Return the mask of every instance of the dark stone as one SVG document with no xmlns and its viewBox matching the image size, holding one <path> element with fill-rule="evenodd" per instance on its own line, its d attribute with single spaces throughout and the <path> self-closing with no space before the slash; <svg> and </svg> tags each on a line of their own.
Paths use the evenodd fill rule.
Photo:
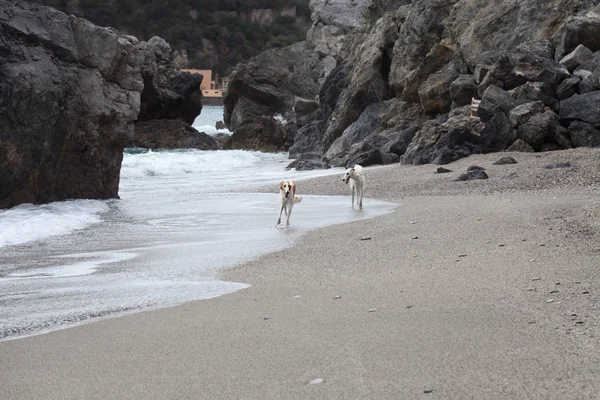
<svg viewBox="0 0 600 400">
<path fill-rule="evenodd" d="M 540 151 L 544 142 L 550 142 L 552 141 L 558 144 L 563 148 L 571 148 L 570 142 L 563 135 L 566 134 L 566 129 L 561 126 L 557 117 L 556 114 L 551 111 L 546 111 L 545 113 L 533 115 L 525 124 L 521 125 L 517 128 L 518 137 L 526 142 L 536 150 Z"/>
<path fill-rule="evenodd" d="M 256 117 L 251 122 L 247 122 L 237 128 L 231 136 L 230 141 L 232 149 L 249 149 L 267 152 L 271 152 L 282 151 L 285 139 L 285 128 L 272 117 Z"/>
<path fill-rule="evenodd" d="M 222 121 L 217 121 L 215 125 L 215 128 L 218 130 L 222 130 L 227 128 L 224 122 Z"/>
<path fill-rule="evenodd" d="M 437 72 L 429 76 L 425 82 L 420 85 L 418 91 L 419 101 L 426 114 L 435 115 L 450 111 L 452 105 L 451 86 L 459 75 L 454 65 L 450 63 Z"/>
<path fill-rule="evenodd" d="M 516 133 L 512 126 L 508 116 L 502 112 L 498 112 L 485 125 L 481 132 L 482 147 L 484 152 L 497 152 L 506 149 L 516 138 Z"/>
<path fill-rule="evenodd" d="M 571 163 L 569 162 L 554 162 L 544 166 L 543 168 L 550 169 L 564 168 L 568 168 L 572 167 Z"/>
<path fill-rule="evenodd" d="M 472 170 L 467 172 L 460 175 L 456 180 L 457 181 L 477 180 L 480 179 L 488 179 L 488 176 L 484 170 Z"/>
<path fill-rule="evenodd" d="M 467 172 L 473 171 L 480 170 L 484 171 L 486 169 L 480 166 L 474 165 L 467 167 Z"/>
<path fill-rule="evenodd" d="M 298 171 L 305 171 L 317 169 L 328 169 L 332 167 L 328 163 L 318 160 L 295 160 L 286 167 L 286 169 L 294 169 L 294 168 Z"/>
<path fill-rule="evenodd" d="M 547 152 L 560 150 L 561 148 L 557 143 L 553 142 L 544 142 L 539 149 L 540 152 Z"/>
<path fill-rule="evenodd" d="M 537 102 L 525 103 L 520 105 L 511 110 L 509 116 L 512 126 L 516 127 L 525 123 L 534 115 L 542 113 L 545 111 L 545 105 L 540 101 L 535 101 Z"/>
<path fill-rule="evenodd" d="M 406 151 L 412 140 L 416 134 L 421 128 L 420 126 L 414 126 L 403 130 L 399 132 L 382 132 L 383 135 L 388 138 L 388 142 L 381 148 L 382 154 L 389 153 L 393 153 L 401 157 Z"/>
<path fill-rule="evenodd" d="M 507 151 L 520 152 L 527 152 L 531 153 L 535 151 L 530 145 L 521 139 L 518 139 L 512 143 L 506 150 Z"/>
<path fill-rule="evenodd" d="M 459 116 L 448 119 L 443 125 L 436 121 L 432 120 L 425 122 L 422 128 L 415 136 L 404 154 L 401 158 L 401 163 L 418 165 L 431 163 L 438 164 L 446 164 L 474 153 L 482 153 L 481 137 L 475 134 L 471 130 L 477 132 L 479 121 L 473 121 L 469 117 Z"/>
<path fill-rule="evenodd" d="M 552 107 L 557 112 L 559 108 L 559 103 L 555 96 L 554 91 L 549 84 L 542 82 L 527 82 L 525 84 L 515 88 L 510 91 L 509 92 L 517 102 L 519 104 L 531 102 L 540 101 L 546 106 Z"/>
<path fill-rule="evenodd" d="M 489 86 L 487 90 L 484 93 L 478 108 L 477 114 L 483 122 L 488 122 L 497 112 L 502 112 L 508 115 L 513 108 L 517 106 L 516 100 L 506 91 L 495 86 Z"/>
<path fill-rule="evenodd" d="M 508 156 L 504 156 L 492 164 L 495 165 L 502 165 L 515 164 L 518 162 L 512 157 Z"/>
<path fill-rule="evenodd" d="M 169 107 L 162 115 L 187 120 L 199 114 L 199 75 L 178 73 L 162 55 L 171 48 L 161 39 L 156 37 L 145 43 L 109 28 L 101 28 L 83 19 L 67 15 L 54 9 L 19 0 L 0 0 L 0 172 L 0 208 L 8 208 L 24 202 L 41 203 L 79 198 L 92 199 L 118 198 L 120 171 L 124 147 L 130 144 L 134 135 L 134 122 L 142 116 L 140 109 L 147 110 L 157 103 L 146 95 L 154 90 L 162 105 Z M 180 111 L 173 106 L 179 101 Z M 190 92 L 194 84 L 196 93 Z"/>
<path fill-rule="evenodd" d="M 450 86 L 450 92 L 452 100 L 454 107 L 460 107 L 466 105 L 470 105 L 473 98 L 478 97 L 478 86 L 473 75 L 461 75 L 453 81 Z"/>
<path fill-rule="evenodd" d="M 560 60 L 566 55 L 575 50 L 577 46 L 582 45 L 594 52 L 600 50 L 600 17 L 595 13 L 590 13 L 583 15 L 574 15 L 569 17 L 566 22 L 564 30 L 556 51 L 556 59 Z"/>
<path fill-rule="evenodd" d="M 589 123 L 594 126 L 600 126 L 600 91 L 580 95 L 576 95 L 560 102 L 560 112 L 559 114 L 560 120 L 565 121 L 577 120 Z"/>
<path fill-rule="evenodd" d="M 526 42 L 521 44 L 516 47 L 516 51 L 522 53 L 528 53 L 538 57 L 550 59 L 554 57 L 554 47 L 551 41 L 547 39 L 540 40 Z"/>
<path fill-rule="evenodd" d="M 135 130 L 134 139 L 131 145 L 135 147 L 140 147 L 154 149 L 167 149 L 190 148 L 205 150 L 217 150 L 219 147 L 214 138 L 193 128 L 183 121 L 174 119 L 167 120 L 156 120 L 139 122 L 135 124 Z"/>
<path fill-rule="evenodd" d="M 543 82 L 549 84 L 552 88 L 556 88 L 559 83 L 570 76 L 569 71 L 555 60 L 536 56 L 532 54 L 514 54 L 513 58 L 515 61 L 515 67 L 512 72 L 513 74 L 521 77 L 528 81 L 537 82 Z"/>
<path fill-rule="evenodd" d="M 436 173 L 440 173 L 440 174 L 444 173 L 448 173 L 453 172 L 452 170 L 442 167 L 438 167 L 436 171 Z"/>
<path fill-rule="evenodd" d="M 323 126 L 322 121 L 315 121 L 303 126 L 298 130 L 294 139 L 294 144 L 289 149 L 289 158 L 295 158 L 304 153 L 314 153 L 323 154 L 322 140 L 323 134 Z"/>
<path fill-rule="evenodd" d="M 566 67 L 571 72 L 575 70 L 576 68 L 590 60 L 593 56 L 593 52 L 586 47 L 580 44 L 575 49 L 560 60 L 560 63 Z"/>
<path fill-rule="evenodd" d="M 569 136 L 574 147 L 600 147 L 600 131 L 593 126 L 587 123 L 579 121 L 572 121 L 568 127 Z"/>
<path fill-rule="evenodd" d="M 371 151 L 362 152 L 350 158 L 346 164 L 346 168 L 349 168 L 353 166 L 358 164 L 364 167 L 367 166 L 379 164 L 383 164 L 382 153 L 378 150 L 369 150 Z"/>
<path fill-rule="evenodd" d="M 558 86 L 556 92 L 556 96 L 558 100 L 564 100 L 574 95 L 578 92 L 579 88 L 579 84 L 581 80 L 581 78 L 577 76 L 573 76 L 562 81 Z"/>
<path fill-rule="evenodd" d="M 382 147 L 388 143 L 389 139 L 387 137 L 377 133 L 372 133 L 365 138 L 360 145 L 360 151 L 364 152 L 382 148 Z"/>
<path fill-rule="evenodd" d="M 230 134 L 222 133 L 217 133 L 217 134 L 213 136 L 213 138 L 216 142 L 219 149 L 222 150 L 227 150 L 231 149 L 231 145 L 230 141 L 231 137 Z"/>
<path fill-rule="evenodd" d="M 397 163 L 400 161 L 400 157 L 396 154 L 392 153 L 383 153 L 382 157 L 382 161 L 384 165 L 393 164 L 393 163 Z"/>
</svg>

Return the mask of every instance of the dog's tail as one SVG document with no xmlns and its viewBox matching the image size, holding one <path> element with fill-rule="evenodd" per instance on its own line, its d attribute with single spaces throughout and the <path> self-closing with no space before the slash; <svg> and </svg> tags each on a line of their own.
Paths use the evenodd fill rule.
<svg viewBox="0 0 600 400">
<path fill-rule="evenodd" d="M 294 199 L 293 202 L 294 204 L 298 203 L 302 201 L 302 196 L 296 195 L 294 195 Z"/>
</svg>

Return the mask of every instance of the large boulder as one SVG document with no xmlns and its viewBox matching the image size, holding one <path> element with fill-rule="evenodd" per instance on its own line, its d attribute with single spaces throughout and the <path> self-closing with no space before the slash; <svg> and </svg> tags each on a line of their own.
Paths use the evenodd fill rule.
<svg viewBox="0 0 600 400">
<path fill-rule="evenodd" d="M 537 151 L 542 151 L 545 144 L 554 144 L 556 148 L 566 149 L 571 147 L 571 143 L 566 136 L 567 132 L 566 128 L 562 127 L 559 122 L 558 116 L 553 111 L 546 111 L 546 112 L 534 115 L 526 122 L 517 128 L 518 137 L 531 146 Z"/>
<path fill-rule="evenodd" d="M 526 82 L 526 83 L 509 91 L 509 92 L 517 102 L 519 104 L 531 102 L 540 101 L 546 106 L 552 107 L 557 112 L 559 108 L 559 103 L 555 96 L 554 91 L 549 84 L 542 82 Z"/>
<path fill-rule="evenodd" d="M 312 20 L 316 22 L 321 22 L 347 30 L 359 27 L 369 21 L 373 4 L 373 0 L 311 0 L 309 4 L 312 12 Z"/>
<path fill-rule="evenodd" d="M 297 132 L 293 144 L 289 149 L 289 158 L 296 158 L 300 155 L 306 153 L 314 153 L 320 156 L 324 153 L 322 142 L 323 130 L 323 124 L 321 120 L 316 120 L 301 127 Z"/>
<path fill-rule="evenodd" d="M 336 139 L 326 152 L 324 157 L 327 161 L 342 157 L 349 152 L 352 145 L 362 142 L 368 135 L 382 131 L 391 128 L 400 129 L 404 129 L 416 124 L 421 119 L 420 107 L 403 102 L 396 99 L 375 103 L 368 106 L 356 121 L 347 128 L 340 137 Z"/>
<path fill-rule="evenodd" d="M 600 14 L 597 10 L 581 15 L 570 15 L 565 23 L 564 30 L 555 54 L 557 60 L 561 60 L 565 56 L 576 49 L 578 45 L 582 45 L 594 52 L 600 50 Z"/>
<path fill-rule="evenodd" d="M 452 102 L 452 107 L 460 107 L 466 105 L 470 105 L 473 98 L 478 97 L 478 86 L 474 76 L 469 74 L 462 74 L 453 81 L 450 86 L 450 91 Z"/>
<path fill-rule="evenodd" d="M 252 144 L 252 149 L 272 149 L 269 151 L 282 151 L 286 143 L 291 144 L 293 135 L 297 130 L 294 106 L 296 98 L 314 99 L 319 91 L 319 81 L 325 65 L 317 54 L 303 41 L 287 47 L 270 49 L 244 63 L 239 63 L 231 76 L 227 94 L 224 101 L 224 122 L 233 133 L 231 142 L 239 145 Z M 286 121 L 283 134 L 284 140 L 275 139 L 274 125 L 267 121 L 279 116 Z M 254 131 L 266 124 L 272 131 L 264 135 Z M 262 138 L 269 142 L 261 143 Z M 302 120 L 304 125 L 309 120 Z"/>
<path fill-rule="evenodd" d="M 452 105 L 451 86 L 454 81 L 458 78 L 459 73 L 456 67 L 453 63 L 449 63 L 439 71 L 429 76 L 427 80 L 419 87 L 418 94 L 421 105 L 425 113 L 431 115 L 435 115 L 450 111 Z"/>
<path fill-rule="evenodd" d="M 504 150 L 514 142 L 516 138 L 516 133 L 513 128 L 513 124 L 510 119 L 505 113 L 500 112 L 497 113 L 486 123 L 481 132 L 481 138 L 482 148 L 484 152 L 496 152 Z"/>
<path fill-rule="evenodd" d="M 42 203 L 73 198 L 91 198 L 102 199 L 118 197 L 119 176 L 124 147 L 133 139 L 134 125 L 140 110 L 140 99 L 144 86 L 141 70 L 146 56 L 147 44 L 113 30 L 96 26 L 85 20 L 64 14 L 53 9 L 18 0 L 0 0 L 0 123 L 0 209 L 27 202 Z"/>
<path fill-rule="evenodd" d="M 576 120 L 586 122 L 594 126 L 600 126 L 600 91 L 588 93 L 573 96 L 560 102 L 560 111 L 559 115 L 561 120 L 567 121 Z"/>
<path fill-rule="evenodd" d="M 544 104 L 540 101 L 536 101 L 519 105 L 510 111 L 509 116 L 512 126 L 516 127 L 525 123 L 535 114 L 543 113 L 545 110 Z"/>
<path fill-rule="evenodd" d="M 593 57 L 593 52 L 585 46 L 580 44 L 570 53 L 565 56 L 560 60 L 560 64 L 566 67 L 570 72 L 574 71 L 578 67 L 588 61 Z"/>
<path fill-rule="evenodd" d="M 508 115 L 510 111 L 518 105 L 517 101 L 506 91 L 493 85 L 487 88 L 482 97 L 481 102 L 478 107 L 477 113 L 481 120 L 485 122 L 491 119 L 496 113 L 501 112 Z"/>
<path fill-rule="evenodd" d="M 585 122 L 577 121 L 572 121 L 568 127 L 568 132 L 572 143 L 574 147 L 600 147 L 600 130 L 589 124 Z"/>
<path fill-rule="evenodd" d="M 141 97 L 141 108 L 138 117 L 138 121 L 165 120 L 169 119 L 181 120 L 190 126 L 201 112 L 202 106 L 202 94 L 199 88 L 203 79 L 203 75 L 176 70 L 171 61 L 171 46 L 160 37 L 153 37 L 146 43 L 142 42 L 144 47 L 145 61 L 142 67 L 142 75 L 144 86 Z"/>
<path fill-rule="evenodd" d="M 480 121 L 472 120 L 468 117 L 464 116 L 453 117 L 442 123 L 432 120 L 425 122 L 422 128 L 414 137 L 401 159 L 401 164 L 446 164 L 474 153 L 482 153 L 480 132 L 482 127 Z"/>
<path fill-rule="evenodd" d="M 219 147 L 215 139 L 205 133 L 198 131 L 183 121 L 176 119 L 169 119 L 167 120 L 155 120 L 139 122 L 135 124 L 135 133 L 132 145 L 136 147 L 141 147 L 153 149 L 168 149 L 191 148 L 203 150 L 217 150 Z"/>
</svg>

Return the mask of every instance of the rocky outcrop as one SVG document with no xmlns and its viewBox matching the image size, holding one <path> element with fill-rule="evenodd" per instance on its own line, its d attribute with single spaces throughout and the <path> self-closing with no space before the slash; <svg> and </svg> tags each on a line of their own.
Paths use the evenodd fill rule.
<svg viewBox="0 0 600 400">
<path fill-rule="evenodd" d="M 323 154 L 323 159 L 335 166 L 343 166 L 358 160 L 362 162 L 444 163 L 476 152 L 502 151 L 510 147 L 527 150 L 545 151 L 595 143 L 593 131 L 600 126 L 595 96 L 600 92 L 600 23 L 600 8 L 594 0 L 558 0 L 549 7 L 541 0 L 487 2 L 483 0 L 443 1 L 439 0 L 393 1 L 331 1 L 311 0 L 314 24 L 305 46 L 315 49 L 321 60 L 328 60 L 322 76 L 317 81 L 320 86 L 316 100 L 320 105 L 320 113 L 309 116 L 302 114 L 302 125 L 309 128 L 299 130 L 294 138 L 300 145 L 292 147 L 295 157 L 304 151 Z M 404 109 L 419 110 L 410 114 L 411 125 L 387 127 L 377 118 L 382 104 L 404 104 Z M 398 145 L 396 153 L 390 150 L 402 131 L 413 126 L 418 128 L 408 145 Z M 481 99 L 476 117 L 469 114 L 472 98 Z M 300 120 L 293 109 L 289 118 Z M 564 127 L 573 125 L 574 136 Z"/>
<path fill-rule="evenodd" d="M 42 203 L 72 198 L 115 198 L 118 193 L 119 176 L 124 147 L 133 137 L 133 124 L 140 110 L 140 98 L 144 85 L 141 74 L 141 66 L 144 59 L 144 47 L 133 37 L 122 35 L 111 29 L 97 27 L 82 19 L 68 16 L 51 8 L 38 6 L 22 1 L 0 1 L 0 141 L 0 209 L 27 202 Z"/>
<path fill-rule="evenodd" d="M 203 150 L 217 150 L 219 147 L 216 140 L 203 132 L 199 132 L 188 124 L 183 121 L 176 119 L 168 120 L 154 120 L 135 123 L 135 138 L 134 142 L 136 147 L 140 147 L 154 149 L 170 149 L 191 148 Z"/>
<path fill-rule="evenodd" d="M 109 28 L 98 27 L 83 19 L 66 15 L 54 9 L 18 0 L 0 0 L 0 131 L 0 209 L 28 202 L 41 203 L 74 198 L 92 198 L 101 199 L 118 197 L 119 176 L 124 147 L 134 143 L 134 122 L 142 120 L 145 128 L 150 126 L 153 118 L 167 118 L 188 121 L 199 112 L 199 95 L 191 90 L 195 85 L 196 90 L 201 77 L 181 74 L 174 71 L 168 60 L 168 46 L 160 37 L 144 43 Z"/>
</svg>

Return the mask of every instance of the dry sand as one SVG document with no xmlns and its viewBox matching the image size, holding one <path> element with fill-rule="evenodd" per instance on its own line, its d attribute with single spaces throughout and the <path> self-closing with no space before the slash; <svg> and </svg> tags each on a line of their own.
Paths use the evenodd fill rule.
<svg viewBox="0 0 600 400">
<path fill-rule="evenodd" d="M 223 273 L 223 279 L 250 283 L 252 287 L 232 295 L 95 323 L 24 339 L 0 342 L 0 399 L 495 399 L 597 399 L 600 392 L 600 250 L 597 232 L 600 224 L 598 150 L 572 150 L 541 154 L 511 154 L 520 162 L 516 165 L 492 166 L 499 154 L 473 157 L 448 165 L 453 174 L 433 174 L 437 166 L 368 168 L 365 208 L 371 196 L 400 203 L 396 212 L 379 218 L 325 228 L 309 234 L 291 249 L 265 256 Z M 349 194 L 338 176 L 298 183 L 301 194 Z M 457 183 L 451 180 L 473 163 L 487 168 L 490 180 Z M 544 164 L 571 161 L 572 168 L 544 169 Z"/>
</svg>

